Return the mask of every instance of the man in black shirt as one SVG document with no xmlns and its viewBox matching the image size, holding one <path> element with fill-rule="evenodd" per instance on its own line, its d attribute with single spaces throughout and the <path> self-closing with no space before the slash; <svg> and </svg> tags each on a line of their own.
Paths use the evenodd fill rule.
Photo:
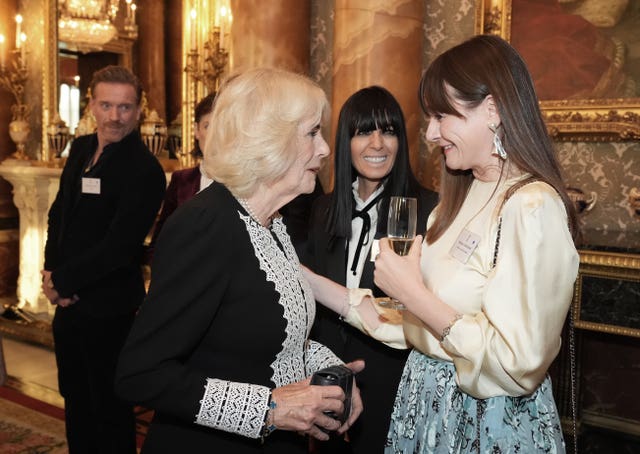
<svg viewBox="0 0 640 454">
<path fill-rule="evenodd" d="M 57 306 L 53 322 L 53 330 L 60 391 L 65 400 L 66 431 L 70 453 L 135 453 L 135 420 L 132 406 L 116 398 L 113 392 L 114 374 L 118 356 L 145 292 L 140 265 L 143 241 L 151 227 L 164 195 L 166 183 L 162 168 L 143 143 L 137 128 L 140 115 L 141 86 L 137 78 L 126 68 L 110 66 L 95 73 L 92 81 L 90 106 L 97 123 L 97 132 L 74 140 L 60 182 L 59 191 L 50 210 L 43 276 L 43 290 L 48 299 Z"/>
</svg>

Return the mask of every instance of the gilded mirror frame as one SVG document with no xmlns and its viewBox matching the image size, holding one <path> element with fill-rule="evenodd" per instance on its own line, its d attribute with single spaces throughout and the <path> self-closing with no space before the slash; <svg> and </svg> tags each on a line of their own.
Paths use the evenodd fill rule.
<svg viewBox="0 0 640 454">
<path fill-rule="evenodd" d="M 40 158 L 43 161 L 51 161 L 47 132 L 47 127 L 58 111 L 58 84 L 59 80 L 58 67 L 58 54 L 59 50 L 58 31 L 58 0 L 41 0 L 44 12 L 43 29 L 45 47 L 43 52 L 42 71 L 42 139 L 42 150 Z M 113 53 L 118 55 L 118 64 L 131 69 L 133 63 L 132 53 L 133 41 L 118 37 L 103 46 L 102 50 Z"/>
<path fill-rule="evenodd" d="M 48 139 L 47 134 L 47 126 L 50 122 L 57 111 L 58 99 L 58 90 L 57 85 L 58 81 L 57 46 L 58 41 L 57 26 L 57 0 L 43 0 L 43 9 L 45 14 L 43 28 L 45 46 L 42 64 L 43 83 L 42 84 L 42 150 L 41 159 L 44 161 L 49 161 L 50 156 Z"/>
<path fill-rule="evenodd" d="M 540 102 L 541 109 L 550 134 L 554 139 L 572 141 L 609 141 L 636 140 L 640 139 L 640 98 L 604 98 L 600 99 L 545 100 Z M 478 10 L 479 33 L 496 34 L 509 41 L 511 37 L 512 0 L 479 0 L 480 4 Z"/>
</svg>

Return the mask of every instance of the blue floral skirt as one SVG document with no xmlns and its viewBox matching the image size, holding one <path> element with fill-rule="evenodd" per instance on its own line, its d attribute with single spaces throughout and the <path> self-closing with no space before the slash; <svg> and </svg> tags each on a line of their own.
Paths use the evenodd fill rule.
<svg viewBox="0 0 640 454">
<path fill-rule="evenodd" d="M 385 454 L 452 453 L 566 453 L 558 412 L 553 398 L 550 378 L 546 378 L 532 395 L 519 397 L 500 396 L 479 400 L 461 391 L 455 383 L 455 370 L 452 363 L 430 358 L 414 349 L 409 356 L 398 388 L 385 448 Z"/>
</svg>

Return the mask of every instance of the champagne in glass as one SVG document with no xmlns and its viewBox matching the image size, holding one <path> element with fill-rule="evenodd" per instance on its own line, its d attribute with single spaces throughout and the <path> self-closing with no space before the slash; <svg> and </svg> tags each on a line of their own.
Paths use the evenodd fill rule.
<svg viewBox="0 0 640 454">
<path fill-rule="evenodd" d="M 411 246 L 413 239 L 400 238 L 396 238 L 388 237 L 392 248 L 396 254 L 403 256 L 407 255 Z"/>
<path fill-rule="evenodd" d="M 391 246 L 395 253 L 402 256 L 407 255 L 414 239 L 416 235 L 417 213 L 417 199 L 408 197 L 394 196 L 390 198 L 387 227 L 387 235 Z M 382 306 L 400 310 L 404 310 L 404 305 L 394 298 L 382 298 L 377 301 Z"/>
</svg>

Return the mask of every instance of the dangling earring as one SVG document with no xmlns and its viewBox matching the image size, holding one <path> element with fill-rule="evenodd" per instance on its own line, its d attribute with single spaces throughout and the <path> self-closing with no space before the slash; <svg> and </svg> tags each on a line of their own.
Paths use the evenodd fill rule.
<svg viewBox="0 0 640 454">
<path fill-rule="evenodd" d="M 494 145 L 494 149 L 491 153 L 500 157 L 501 159 L 506 160 L 507 158 L 507 153 L 498 134 L 497 130 L 499 126 L 494 123 L 490 123 L 488 126 L 490 130 L 494 133 L 493 143 Z"/>
</svg>

